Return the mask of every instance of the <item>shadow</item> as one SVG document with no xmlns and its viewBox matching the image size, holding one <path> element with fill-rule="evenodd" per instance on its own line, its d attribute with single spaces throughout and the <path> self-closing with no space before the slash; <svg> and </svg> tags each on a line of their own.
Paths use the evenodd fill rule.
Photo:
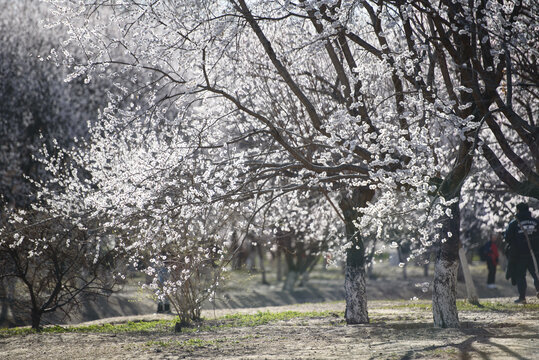
<svg viewBox="0 0 539 360">
<path fill-rule="evenodd" d="M 339 283 L 333 284 L 320 284 L 315 281 L 311 282 L 290 292 L 280 290 L 280 287 L 274 286 L 266 286 L 241 292 L 236 291 L 219 293 L 215 300 L 212 304 L 204 304 L 203 309 L 209 309 L 244 308 L 289 305 L 307 303 L 314 303 L 344 300 L 344 289 L 343 285 Z"/>
<path fill-rule="evenodd" d="M 523 356 L 519 353 L 518 348 L 511 346 L 519 341 L 526 354 L 533 354 L 533 347 L 536 343 L 536 327 L 524 324 L 510 323 L 489 324 L 486 326 L 471 322 L 461 323 L 461 328 L 449 329 L 434 328 L 431 321 L 412 322 L 402 321 L 394 322 L 389 317 L 387 322 L 379 321 L 357 326 L 352 325 L 356 330 L 347 335 L 353 337 L 365 337 L 365 333 L 374 338 L 385 338 L 388 342 L 394 335 L 399 337 L 399 342 L 405 344 L 408 340 L 411 344 L 416 340 L 423 340 L 430 338 L 435 338 L 439 340 L 446 339 L 456 336 L 465 339 L 451 342 L 440 345 L 432 345 L 421 347 L 414 347 L 399 354 L 395 358 L 402 360 L 421 358 L 444 358 L 444 353 L 456 354 L 458 358 L 463 360 L 474 359 L 492 359 L 492 353 L 496 353 L 495 358 L 530 360 L 534 357 Z M 515 328 L 515 330 L 510 329 L 509 332 L 498 331 L 505 328 Z M 500 343 L 497 339 L 506 342 L 510 347 Z M 514 331 L 518 331 L 518 334 L 510 334 Z M 371 359 L 378 359 L 378 357 L 371 357 Z M 504 353 L 501 357 L 499 352 Z"/>
<path fill-rule="evenodd" d="M 523 356 L 504 345 L 496 343 L 491 340 L 493 338 L 497 338 L 497 336 L 493 335 L 488 331 L 484 329 L 475 329 L 475 331 L 481 333 L 472 336 L 469 338 L 459 343 L 450 343 L 442 345 L 434 345 L 418 349 L 411 350 L 401 357 L 400 360 L 406 360 L 415 358 L 415 353 L 420 352 L 431 352 L 446 349 L 454 349 L 458 350 L 460 360 L 466 360 L 474 358 L 490 359 L 489 354 L 486 352 L 477 348 L 474 344 L 483 344 L 489 346 L 496 347 L 507 355 L 507 358 L 510 358 L 522 360 L 531 360 L 531 359 Z M 504 334 L 503 339 L 522 339 L 535 340 L 535 335 L 524 336 L 520 335 L 514 336 Z"/>
<path fill-rule="evenodd" d="M 126 296 L 119 294 L 114 294 L 108 298 L 100 296 L 83 299 L 77 309 L 69 311 L 69 316 L 67 316 L 61 311 L 44 314 L 42 318 L 42 324 L 46 325 L 59 324 L 57 325 L 73 324 L 107 318 L 123 316 L 141 315 L 155 313 L 157 305 L 154 301 L 136 301 L 130 296 Z"/>
<path fill-rule="evenodd" d="M 9 299 L 5 298 L 0 298 L 0 327 L 8 327 L 12 326 L 12 324 L 8 317 L 9 313 Z"/>
</svg>

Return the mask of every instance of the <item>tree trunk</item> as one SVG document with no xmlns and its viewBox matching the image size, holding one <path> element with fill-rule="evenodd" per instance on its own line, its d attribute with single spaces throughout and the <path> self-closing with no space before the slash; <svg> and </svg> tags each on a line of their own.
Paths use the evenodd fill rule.
<svg viewBox="0 0 539 360">
<path fill-rule="evenodd" d="M 375 258 L 374 260 L 376 245 L 376 239 L 374 239 L 370 252 L 367 258 L 366 257 L 367 265 L 367 275 L 368 279 L 373 279 L 374 277 L 374 268 Z"/>
<path fill-rule="evenodd" d="M 444 328 L 454 328 L 459 327 L 458 313 L 456 305 L 456 288 L 458 265 L 459 234 L 460 228 L 460 218 L 459 203 L 458 201 L 450 206 L 452 216 L 446 216 L 442 221 L 441 236 L 442 242 L 438 250 L 435 263 L 433 290 L 433 310 L 434 326 Z M 451 232 L 451 236 L 447 235 Z"/>
<path fill-rule="evenodd" d="M 281 282 L 282 280 L 283 269 L 282 258 L 282 252 L 280 248 L 280 246 L 277 250 L 276 255 L 276 259 L 275 257 L 277 268 L 276 282 Z"/>
<path fill-rule="evenodd" d="M 31 313 L 31 321 L 32 329 L 39 330 L 40 330 L 40 324 L 42 313 L 39 309 L 32 308 Z"/>
<path fill-rule="evenodd" d="M 479 305 L 479 302 L 475 286 L 469 268 L 468 264 L 468 260 L 466 256 L 466 253 L 462 247 L 459 250 L 459 257 L 464 278 L 466 286 L 468 303 L 469 302 L 472 304 Z"/>
<path fill-rule="evenodd" d="M 301 278 L 298 286 L 301 287 L 307 286 L 306 285 L 309 279 L 310 275 L 310 271 L 306 271 L 301 274 Z"/>
<path fill-rule="evenodd" d="M 397 249 L 398 256 L 399 260 L 399 263 L 405 264 L 402 267 L 402 272 L 403 280 L 407 280 L 407 260 L 403 253 L 403 251 L 401 247 L 399 246 Z"/>
<path fill-rule="evenodd" d="M 462 262 L 460 262 L 460 265 L 462 265 L 458 267 L 457 274 L 457 283 L 461 283 L 466 281 L 465 278 L 463 271 L 462 264 Z M 460 255 L 459 256 L 460 258 Z"/>
<path fill-rule="evenodd" d="M 301 272 L 301 278 L 299 286 L 302 287 L 306 285 L 310 278 L 310 274 L 313 270 L 316 265 L 317 265 L 318 261 L 320 258 L 320 256 L 315 256 L 309 255 L 307 257 L 304 269 L 301 269 L 300 274 Z"/>
<path fill-rule="evenodd" d="M 295 285 L 298 279 L 299 275 L 299 274 L 296 270 L 290 269 L 289 270 L 286 276 L 283 286 L 283 291 L 291 292 L 295 289 Z"/>
<path fill-rule="evenodd" d="M 250 239 L 247 240 L 251 243 L 249 243 L 248 250 L 248 254 L 246 260 L 246 267 L 249 271 L 254 272 L 256 269 L 256 263 L 257 251 L 252 244 Z"/>
<path fill-rule="evenodd" d="M 402 268 L 402 272 L 403 280 L 407 280 L 407 264 L 405 264 Z"/>
<path fill-rule="evenodd" d="M 346 302 L 345 319 L 348 324 L 360 324 L 369 323 L 367 307 L 366 280 L 365 266 L 363 256 L 364 256 L 363 249 L 356 249 L 355 248 L 347 250 L 347 257 L 345 269 L 345 298 Z"/>
<path fill-rule="evenodd" d="M 260 244 L 259 242 L 257 245 L 257 251 L 260 263 L 260 268 L 262 275 L 262 284 L 266 285 L 270 285 L 269 284 L 266 277 L 266 273 L 264 261 L 264 255 L 261 242 Z"/>
<path fill-rule="evenodd" d="M 359 215 L 357 209 L 365 206 L 366 202 L 372 199 L 374 195 L 374 191 L 364 188 L 355 188 L 350 197 L 343 197 L 339 204 L 344 216 L 347 239 L 348 239 L 352 246 L 347 249 L 345 271 L 345 298 L 346 302 L 345 319 L 348 324 L 358 324 L 369 323 L 367 307 L 366 284 L 365 257 L 365 247 L 359 232 L 354 223 L 357 219 Z"/>
<path fill-rule="evenodd" d="M 369 279 L 373 279 L 374 275 L 373 269 L 374 267 L 373 261 L 371 261 L 367 266 L 367 276 Z"/>
<path fill-rule="evenodd" d="M 434 326 L 442 328 L 458 328 L 459 326 L 458 312 L 456 306 L 456 274 L 458 267 L 458 262 L 453 262 L 441 259 L 437 259 L 435 265 L 435 272 L 433 290 L 433 312 Z"/>
</svg>

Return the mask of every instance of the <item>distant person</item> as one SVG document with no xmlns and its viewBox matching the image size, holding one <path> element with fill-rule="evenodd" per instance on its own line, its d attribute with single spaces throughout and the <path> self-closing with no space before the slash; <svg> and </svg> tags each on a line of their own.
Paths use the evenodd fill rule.
<svg viewBox="0 0 539 360">
<path fill-rule="evenodd" d="M 526 272 L 529 271 L 533 279 L 537 294 L 539 299 L 539 280 L 537 276 L 534 262 L 532 256 L 532 249 L 536 260 L 539 254 L 539 221 L 533 218 L 529 209 L 528 204 L 520 202 L 517 206 L 517 211 L 515 219 L 510 222 L 505 232 L 505 240 L 507 243 L 507 254 L 509 262 L 506 277 L 507 279 L 511 278 L 513 285 L 517 285 L 519 297 L 514 303 L 526 304 L 526 292 L 527 288 L 526 277 Z M 528 239 L 530 244 L 528 246 Z"/>
<path fill-rule="evenodd" d="M 498 263 L 499 255 L 498 248 L 495 242 L 496 238 L 496 235 L 492 235 L 491 239 L 484 244 L 481 249 L 481 257 L 487 264 L 488 275 L 487 276 L 487 287 L 492 289 L 496 289 L 495 279 L 496 269 Z"/>
</svg>

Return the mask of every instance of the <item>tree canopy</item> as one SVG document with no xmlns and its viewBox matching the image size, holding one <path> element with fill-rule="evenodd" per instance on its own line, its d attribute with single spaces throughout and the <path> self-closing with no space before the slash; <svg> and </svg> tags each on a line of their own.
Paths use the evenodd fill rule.
<svg viewBox="0 0 539 360">
<path fill-rule="evenodd" d="M 88 218 L 98 219 L 103 231 L 119 231 L 127 248 L 158 254 L 172 241 L 193 246 L 212 238 L 211 246 L 200 246 L 200 257 L 211 257 L 227 239 L 216 213 L 226 213 L 234 227 L 245 229 L 258 222 L 277 232 L 278 224 L 334 239 L 346 262 L 347 322 L 367 322 L 364 269 L 366 241 L 374 238 L 394 241 L 395 231 L 419 248 L 439 244 L 435 280 L 435 323 L 439 326 L 458 326 L 454 293 L 460 225 L 459 208 L 463 187 L 476 162 L 489 165 L 490 171 L 514 193 L 538 199 L 537 154 L 537 25 L 539 6 L 533 1 L 343 1 L 339 0 L 257 1 L 234 0 L 222 1 L 177 0 L 140 2 L 48 0 L 53 9 L 49 24 L 68 28 L 66 44 L 81 46 L 83 57 L 67 57 L 74 70 L 67 78 L 91 83 L 104 78 L 115 83 L 120 93 L 112 94 L 87 138 L 72 149 L 60 149 L 48 159 L 49 170 L 68 166 L 40 194 L 50 212 L 83 224 Z M 341 227 L 326 224 L 341 221 Z"/>
</svg>

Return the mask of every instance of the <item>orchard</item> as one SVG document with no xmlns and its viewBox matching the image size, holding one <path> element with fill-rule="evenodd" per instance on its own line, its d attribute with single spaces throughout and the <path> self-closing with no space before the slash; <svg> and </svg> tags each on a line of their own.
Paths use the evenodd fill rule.
<svg viewBox="0 0 539 360">
<path fill-rule="evenodd" d="M 27 1 L 0 1 L 0 162 L 0 280 L 24 285 L 24 300 L 19 300 L 32 315 L 32 328 L 41 329 L 39 314 L 62 310 L 67 313 L 90 296 L 109 296 L 135 268 L 146 276 L 145 288 L 151 290 L 159 301 L 170 305 L 183 328 L 199 321 L 203 304 L 213 300 L 246 247 L 260 259 L 284 259 L 288 273 L 283 289 L 289 291 L 308 281 L 308 274 L 321 258 L 327 267 L 343 268 L 345 310 L 342 315 L 346 325 L 371 324 L 368 308 L 369 269 L 388 249 L 398 249 L 400 264 L 434 264 L 431 307 L 434 328 L 461 328 L 457 303 L 457 281 L 460 247 L 471 252 L 488 236 L 501 234 L 514 215 L 516 203 L 527 202 L 533 210 L 539 203 L 539 76 L 537 62 L 539 47 L 539 5 L 536 1 L 448 0 L 348 0 L 221 0 L 89 1 L 67 0 Z M 533 249 L 539 248 L 539 234 L 530 239 Z"/>
</svg>

